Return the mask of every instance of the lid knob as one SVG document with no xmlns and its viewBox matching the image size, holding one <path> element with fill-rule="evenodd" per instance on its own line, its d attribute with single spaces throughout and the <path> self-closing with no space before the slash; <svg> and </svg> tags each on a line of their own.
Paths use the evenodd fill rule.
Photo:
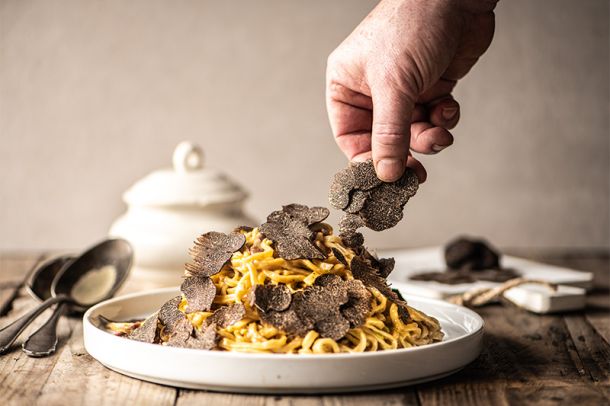
<svg viewBox="0 0 610 406">
<path fill-rule="evenodd" d="M 191 171 L 201 170 L 203 166 L 203 150 L 197 145 L 188 141 L 183 141 L 177 145 L 174 151 L 172 159 L 174 170 L 179 173 L 185 173 Z"/>
</svg>

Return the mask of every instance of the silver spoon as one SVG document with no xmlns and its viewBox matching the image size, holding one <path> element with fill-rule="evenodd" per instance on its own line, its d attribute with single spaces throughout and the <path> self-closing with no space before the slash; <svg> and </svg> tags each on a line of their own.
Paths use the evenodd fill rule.
<svg viewBox="0 0 610 406">
<path fill-rule="evenodd" d="M 50 259 L 39 266 L 25 283 L 25 287 L 32 297 L 42 302 L 52 297 L 51 287 L 54 279 L 63 268 L 75 260 L 75 256 L 65 255 Z M 30 335 L 22 345 L 22 349 L 27 355 L 35 357 L 40 357 L 49 355 L 55 352 L 57 344 L 57 324 L 65 309 L 65 304 L 63 303 L 57 305 L 51 316 L 47 320 L 40 328 Z"/>
<path fill-rule="evenodd" d="M 19 319 L 0 330 L 0 354 L 7 352 L 12 344 L 25 328 L 45 310 L 55 304 L 68 304 L 71 311 L 80 313 L 84 312 L 90 307 L 113 296 L 126 279 L 133 260 L 133 250 L 127 241 L 119 239 L 105 241 L 89 249 L 71 263 L 65 266 L 58 272 L 51 285 L 51 297 Z M 46 342 L 41 339 L 43 346 L 48 349 L 53 346 L 51 341 L 57 337 L 50 337 Z"/>
</svg>

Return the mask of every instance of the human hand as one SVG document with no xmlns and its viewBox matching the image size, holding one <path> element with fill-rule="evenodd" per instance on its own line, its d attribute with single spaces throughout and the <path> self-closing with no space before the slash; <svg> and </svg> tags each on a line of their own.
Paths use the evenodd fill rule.
<svg viewBox="0 0 610 406">
<path fill-rule="evenodd" d="M 382 0 L 361 23 L 328 58 L 326 78 L 326 101 L 331 127 L 337 144 L 350 160 L 360 161 L 372 158 L 379 178 L 389 182 L 397 180 L 408 166 L 415 170 L 421 182 L 425 181 L 426 172 L 422 164 L 411 156 L 411 151 L 426 154 L 435 154 L 453 143 L 453 137 L 449 131 L 457 124 L 460 115 L 459 104 L 450 96 L 456 82 L 465 75 L 489 46 L 494 32 L 494 10 L 497 0 Z"/>
</svg>

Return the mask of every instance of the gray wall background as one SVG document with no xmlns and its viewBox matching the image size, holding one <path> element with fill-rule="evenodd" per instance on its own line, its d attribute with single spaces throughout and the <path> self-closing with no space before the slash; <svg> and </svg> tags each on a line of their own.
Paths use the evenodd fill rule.
<svg viewBox="0 0 610 406">
<path fill-rule="evenodd" d="M 260 219 L 284 203 L 296 202 L 325 205 L 328 180 L 346 162 L 332 140 L 324 106 L 324 73 L 326 57 L 375 4 L 369 0 L 299 1 L 69 1 L 0 0 L 0 249 L 78 248 L 103 237 L 113 219 L 125 210 L 120 195 L 132 183 L 153 169 L 169 165 L 174 144 L 184 139 L 200 142 L 207 154 L 207 165 L 222 168 L 253 192 L 246 209 Z M 609 8 L 607 0 L 504 0 L 498 4 L 496 37 L 490 49 L 455 92 L 462 105 L 462 120 L 455 132 L 455 145 L 437 156 L 422 158 L 430 177 L 407 207 L 406 219 L 391 231 L 367 234 L 370 245 L 380 248 L 436 245 L 462 232 L 487 236 L 498 245 L 514 247 L 607 247 L 609 243 Z M 271 174 L 273 182 L 257 176 L 253 168 Z"/>
</svg>

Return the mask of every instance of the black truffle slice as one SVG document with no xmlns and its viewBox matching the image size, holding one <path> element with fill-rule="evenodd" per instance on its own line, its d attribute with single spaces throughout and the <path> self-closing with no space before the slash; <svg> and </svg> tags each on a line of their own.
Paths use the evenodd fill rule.
<svg viewBox="0 0 610 406">
<path fill-rule="evenodd" d="M 341 314 L 349 323 L 352 328 L 358 327 L 364 323 L 371 310 L 372 295 L 361 281 L 354 279 L 346 282 L 348 299 L 347 303 L 341 306 Z"/>
<path fill-rule="evenodd" d="M 403 302 L 392 290 L 387 283 L 385 279 L 380 276 L 366 261 L 361 258 L 356 256 L 352 260 L 350 264 L 350 269 L 354 278 L 360 280 L 367 286 L 373 287 L 388 298 L 398 304 Z"/>
<path fill-rule="evenodd" d="M 357 189 L 352 191 L 351 196 L 351 200 L 348 206 L 344 210 L 345 212 L 353 214 L 358 212 L 363 209 L 366 203 L 370 196 L 370 192 Z"/>
<path fill-rule="evenodd" d="M 381 231 L 394 226 L 402 219 L 404 207 L 410 197 L 416 193 L 418 186 L 418 180 L 414 171 L 408 168 L 398 181 L 391 183 L 385 183 L 378 179 L 374 167 L 373 162 L 371 160 L 361 163 L 350 163 L 347 169 L 352 173 L 351 177 L 344 175 L 345 169 L 335 176 L 331 189 L 331 204 L 347 213 L 340 223 L 340 233 L 346 235 L 351 235 L 362 225 L 376 231 Z M 361 223 L 357 223 L 350 215 L 355 215 L 361 219 Z"/>
<path fill-rule="evenodd" d="M 348 236 L 354 234 L 358 228 L 363 227 L 365 224 L 364 220 L 359 216 L 351 213 L 347 213 L 340 219 L 339 225 L 340 235 L 344 235 Z"/>
<path fill-rule="evenodd" d="M 129 334 L 128 338 L 138 341 L 150 343 L 154 343 L 156 339 L 157 328 L 158 324 L 158 312 L 157 312 L 145 319 L 143 323 L 139 327 Z"/>
<path fill-rule="evenodd" d="M 216 294 L 216 287 L 210 278 L 206 276 L 192 276 L 185 279 L 181 286 L 181 290 L 187 301 L 187 305 L 185 311 L 189 313 L 200 311 L 209 311 Z"/>
<path fill-rule="evenodd" d="M 317 277 L 313 285 L 293 294 L 290 306 L 284 311 L 266 311 L 259 310 L 259 315 L 264 322 L 272 325 L 290 335 L 303 335 L 314 328 L 323 337 L 329 337 L 336 339 L 343 337 L 349 329 L 350 321 L 341 314 L 341 306 L 349 301 L 348 288 L 349 284 L 343 281 L 339 276 L 331 274 L 325 274 Z"/>
<path fill-rule="evenodd" d="M 220 328 L 225 328 L 241 320 L 245 315 L 245 308 L 243 304 L 239 303 L 235 303 L 229 305 L 223 306 L 217 309 L 206 321 L 206 325 L 216 324 Z"/>
<path fill-rule="evenodd" d="M 448 243 L 445 249 L 445 258 L 447 265 L 450 269 L 482 270 L 487 269 L 496 269 L 500 268 L 500 255 L 497 250 L 492 247 L 488 242 L 482 239 L 472 239 L 464 237 L 460 237 Z"/>
<path fill-rule="evenodd" d="M 337 279 L 331 278 L 323 278 L 322 280 L 325 286 L 314 285 L 294 294 L 293 299 L 293 307 L 299 319 L 304 320 L 306 324 L 313 324 L 315 330 L 319 332 L 322 337 L 332 338 L 337 340 L 343 337 L 349 328 L 349 321 L 342 316 L 339 311 L 339 306 L 347 302 L 347 291 L 340 278 Z"/>
<path fill-rule="evenodd" d="M 354 178 L 352 172 L 348 167 L 336 173 L 332 179 L 329 195 L 329 201 L 332 207 L 341 210 L 345 209 L 350 202 L 350 193 L 354 187 Z"/>
<path fill-rule="evenodd" d="M 378 270 L 381 277 L 386 278 L 387 278 L 392 271 L 393 271 L 395 264 L 395 259 L 393 258 L 382 258 L 378 260 Z"/>
<path fill-rule="evenodd" d="M 261 233 L 274 242 L 275 249 L 280 257 L 289 260 L 304 258 L 311 259 L 325 259 L 325 254 L 312 242 L 314 235 L 309 226 L 324 220 L 329 214 L 328 209 L 320 207 L 316 207 L 310 208 L 303 205 L 292 204 L 284 207 L 283 210 L 274 212 L 269 215 L 266 222 L 260 228 Z"/>
<path fill-rule="evenodd" d="M 363 190 L 370 190 L 384 183 L 377 177 L 375 170 L 374 165 L 372 160 L 368 160 L 364 162 L 350 162 L 349 168 L 353 175 L 356 188 Z"/>
<path fill-rule="evenodd" d="M 305 205 L 298 204 L 292 204 L 284 206 L 282 210 L 272 212 L 267 219 L 268 222 L 281 222 L 288 218 L 308 226 L 324 221 L 330 214 L 328 209 L 323 207 L 309 207 Z"/>
<path fill-rule="evenodd" d="M 501 283 L 522 276 L 518 272 L 512 269 L 490 269 L 474 271 L 474 272 L 467 269 L 460 269 L 456 270 L 449 270 L 445 272 L 425 272 L 409 276 L 411 280 L 428 281 L 433 281 L 451 285 L 465 283 L 471 283 L 480 280 Z"/>
<path fill-rule="evenodd" d="M 344 337 L 348 331 L 350 327 L 350 322 L 338 313 L 319 321 L 315 323 L 315 330 L 319 332 L 322 337 L 326 338 L 330 338 L 334 340 L 338 340 Z"/>
<path fill-rule="evenodd" d="M 314 285 L 329 288 L 333 288 L 342 287 L 343 281 L 341 277 L 337 275 L 333 274 L 322 274 L 317 277 L 314 282 Z"/>
<path fill-rule="evenodd" d="M 344 255 L 338 249 L 334 248 L 332 248 L 332 251 L 336 259 L 341 263 L 346 266 L 348 265 L 348 263 Z"/>
<path fill-rule="evenodd" d="M 185 341 L 184 347 L 189 348 L 201 349 L 206 350 L 210 350 L 215 347 L 219 337 L 216 332 L 216 324 L 213 323 L 204 327 L 201 331 L 194 329 L 194 334 Z"/>
<path fill-rule="evenodd" d="M 371 191 L 365 205 L 359 213 L 367 227 L 375 231 L 381 231 L 393 227 L 402 219 L 404 206 L 409 199 L 409 195 L 407 191 L 393 184 L 383 184 Z"/>
<path fill-rule="evenodd" d="M 290 305 L 292 297 L 290 291 L 286 285 L 257 285 L 254 290 L 254 305 L 263 312 L 267 312 L 271 310 L 280 311 L 287 309 Z"/>
<path fill-rule="evenodd" d="M 394 268 L 395 264 L 395 258 L 379 258 L 374 254 L 363 248 L 362 253 L 362 257 L 368 261 L 372 267 L 376 269 L 380 277 L 387 278 Z"/>
<path fill-rule="evenodd" d="M 219 272 L 222 268 L 230 259 L 233 253 L 241 249 L 245 243 L 245 235 L 238 233 L 225 234 L 218 232 L 208 232 L 198 237 L 194 246 L 190 249 L 189 253 L 193 259 L 193 263 L 186 264 L 187 275 L 191 276 L 195 275 L 210 276 Z"/>
<path fill-rule="evenodd" d="M 302 320 L 310 321 L 314 323 L 333 316 L 338 312 L 338 307 L 347 302 L 347 292 L 345 288 L 341 289 L 336 285 L 327 286 L 323 287 L 314 285 L 306 288 L 302 291 L 297 292 L 293 294 L 293 301 L 291 306 Z"/>
<path fill-rule="evenodd" d="M 281 312 L 272 311 L 268 312 L 259 312 L 259 315 L 262 321 L 273 326 L 278 329 L 292 336 L 304 336 L 308 331 L 313 329 L 314 325 L 310 322 L 299 318 L 297 314 L 293 309 L 290 308 Z"/>
<path fill-rule="evenodd" d="M 192 325 L 185 315 L 178 308 L 178 307 L 182 300 L 182 296 L 177 296 L 165 303 L 159 311 L 158 317 L 159 321 L 163 324 L 164 328 L 163 330 L 165 334 L 169 335 L 168 345 L 173 346 L 182 346 L 185 341 L 189 338 L 193 329 Z"/>
<path fill-rule="evenodd" d="M 362 247 L 364 243 L 364 238 L 362 234 L 363 233 L 355 232 L 356 233 L 342 234 L 338 235 L 340 236 L 344 245 L 350 248 L 355 249 Z"/>
</svg>

